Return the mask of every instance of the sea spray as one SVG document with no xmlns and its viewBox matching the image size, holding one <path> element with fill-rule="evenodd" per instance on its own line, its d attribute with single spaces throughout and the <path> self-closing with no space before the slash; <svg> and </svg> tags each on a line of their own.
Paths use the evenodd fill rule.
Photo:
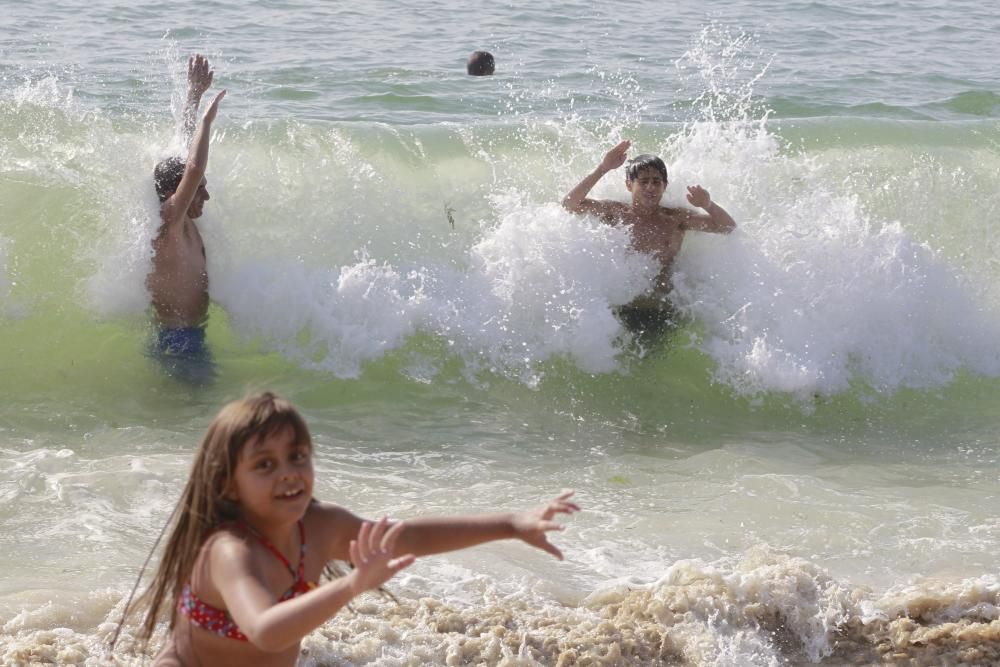
<svg viewBox="0 0 1000 667">
<path fill-rule="evenodd" d="M 446 311 L 455 313 L 469 353 L 478 350 L 488 362 L 503 369 L 518 368 L 529 370 L 554 357 L 568 357 L 585 373 L 616 371 L 621 330 L 612 313 L 613 307 L 627 302 L 647 289 L 655 273 L 655 265 L 649 258 L 630 251 L 626 231 L 570 216 L 555 204 L 531 205 L 515 195 L 494 198 L 502 219 L 472 250 L 468 279 L 462 282 L 474 289 L 458 296 L 459 307 Z"/>
<path fill-rule="evenodd" d="M 874 218 L 863 204 L 865 193 L 832 190 L 830 172 L 840 168 L 797 154 L 779 156 L 774 146 L 742 144 L 759 156 L 746 191 L 766 191 L 771 199 L 759 209 L 736 203 L 740 228 L 732 243 L 693 238 L 676 266 L 674 303 L 706 327 L 701 347 L 717 362 L 716 379 L 747 395 L 778 392 L 803 396 L 841 393 L 857 382 L 877 393 L 891 393 L 903 387 L 920 388 L 947 385 L 961 369 L 994 377 L 1000 370 L 1000 350 L 994 344 L 1000 325 L 997 315 L 983 308 L 980 294 L 967 277 L 931 247 L 913 238 L 902 223 Z M 691 131 L 690 146 L 704 144 L 701 133 L 720 134 L 717 126 L 701 126 Z"/>
<path fill-rule="evenodd" d="M 876 394 L 890 394 L 904 387 L 923 388 L 947 385 L 963 369 L 993 377 L 1000 373 L 1000 349 L 994 343 L 1000 330 L 1000 317 L 982 307 L 983 294 L 961 270 L 909 230 L 924 224 L 921 219 L 904 222 L 876 217 L 868 208 L 871 193 L 855 189 L 871 165 L 854 157 L 850 163 L 837 164 L 837 152 L 826 155 L 782 144 L 766 122 L 768 113 L 754 99 L 754 86 L 767 69 L 747 54 L 754 41 L 716 28 L 705 28 L 698 44 L 678 62 L 679 69 L 705 86 L 698 119 L 670 138 L 664 150 L 683 183 L 703 183 L 736 218 L 740 227 L 731 242 L 689 237 L 688 250 L 678 258 L 673 302 L 705 328 L 699 347 L 716 361 L 715 379 L 743 394 L 754 396 L 775 392 L 806 398 L 850 391 L 856 385 Z"/>
<path fill-rule="evenodd" d="M 402 276 L 389 265 L 361 256 L 356 264 L 328 270 L 307 270 L 302 265 L 272 256 L 251 261 L 230 274 L 223 274 L 213 279 L 212 294 L 226 308 L 233 326 L 244 336 L 257 339 L 307 368 L 323 369 L 341 377 L 357 377 L 364 361 L 379 357 L 402 344 L 415 330 L 415 321 L 424 300 L 419 287 L 419 275 Z"/>
<path fill-rule="evenodd" d="M 948 584 L 927 580 L 879 594 L 834 580 L 814 563 L 760 548 L 713 563 L 685 559 L 668 565 L 660 579 L 645 584 L 622 580 L 610 582 L 575 602 L 557 604 L 527 587 L 514 591 L 495 588 L 473 577 L 478 592 L 465 602 L 397 591 L 398 602 L 365 595 L 305 638 L 300 664 L 321 667 L 346 664 L 401 665 L 449 665 L 457 662 L 514 665 L 630 664 L 705 667 L 751 666 L 772 667 L 789 664 L 872 665 L 891 660 L 929 667 L 961 659 L 972 664 L 990 664 L 1000 656 L 999 585 L 992 575 Z M 0 627 L 1 660 L 16 663 L 53 661 L 96 666 L 106 659 L 106 643 L 122 613 L 122 599 L 107 589 L 79 598 L 72 614 L 48 604 L 12 617 Z M 144 652 L 136 640 L 134 623 L 125 627 L 115 657 L 126 664 L 138 663 L 156 650 L 165 637 L 162 626 Z M 428 583 L 415 576 L 409 586 L 420 588 Z M 406 574 L 389 584 L 398 587 L 409 578 Z M 100 618 L 98 632 L 84 631 Z"/>
<path fill-rule="evenodd" d="M 0 322 L 0 509 L 5 575 L 0 602 L 0 662 L 101 664 L 125 594 L 185 481 L 193 449 L 218 406 L 248 390 L 273 387 L 302 407 L 316 442 L 318 495 L 366 516 L 498 511 L 570 484 L 586 508 L 554 540 L 568 557 L 560 564 L 511 541 L 423 560 L 390 584 L 401 603 L 366 598 L 305 638 L 306 665 L 545 664 L 739 665 L 998 664 L 996 477 L 999 385 L 991 375 L 993 318 L 1000 309 L 997 222 L 998 139 L 995 11 L 952 2 L 888 13 L 864 3 L 794 5 L 738 3 L 712 11 L 720 26 L 745 26 L 703 36 L 704 4 L 650 4 L 640 13 L 481 6 L 502 68 L 487 80 L 470 80 L 453 48 L 469 36 L 467 14 L 448 4 L 429 4 L 400 23 L 372 3 L 350 11 L 307 0 L 277 15 L 262 3 L 215 4 L 210 32 L 170 23 L 199 9 L 191 3 L 133 6 L 94 0 L 85 4 L 7 3 L 14 25 L 0 69 L 0 232 L 11 301 Z M 175 140 L 187 54 L 206 48 L 228 93 L 213 142 L 208 178 L 212 199 L 198 223 L 206 242 L 214 299 L 207 338 L 222 370 L 215 385 L 194 391 L 167 378 L 141 354 L 146 340 L 144 270 L 159 217 L 149 173 L 158 158 L 182 151 Z M 684 207 L 684 186 L 700 182 L 740 223 L 732 236 L 689 234 L 677 265 L 674 301 L 690 317 L 672 343 L 640 359 L 613 318 L 615 304 L 643 287 L 649 259 L 630 255 L 623 231 L 559 210 L 559 199 L 624 137 L 667 159 L 671 181 L 664 203 Z M 592 196 L 627 201 L 621 172 L 602 178 Z M 122 663 L 150 662 L 126 633 Z M 406 62 L 386 63 L 386 53 L 406 53 Z"/>
<path fill-rule="evenodd" d="M 5 163 L 12 204 L 31 224 L 16 231 L 23 238 L 17 246 L 30 273 L 51 284 L 34 285 L 43 295 L 55 281 L 63 302 L 80 301 L 101 318 L 142 314 L 149 301 L 143 282 L 151 266 L 152 251 L 151 242 L 160 222 L 151 176 L 159 139 L 155 126 L 113 122 L 108 115 L 81 107 L 69 86 L 52 73 L 43 79 L 26 81 L 17 89 L 13 104 L 0 105 L 1 125 L 19 133 L 9 145 L 10 157 Z"/>
<path fill-rule="evenodd" d="M 802 138 L 788 143 L 756 94 L 771 62 L 751 37 L 712 26 L 698 35 L 675 68 L 690 100 L 685 125 L 649 123 L 656 111 L 641 101 L 660 94 L 624 72 L 593 70 L 606 94 L 617 90 L 620 104 L 598 120 L 581 112 L 557 78 L 538 90 L 510 91 L 521 100 L 558 100 L 557 119 L 515 105 L 491 125 L 413 126 L 297 120 L 224 120 L 213 138 L 208 188 L 213 198 L 199 222 L 208 255 L 211 296 L 227 310 L 238 340 L 255 340 L 302 366 L 349 378 L 421 334 L 437 340 L 441 354 L 458 356 L 470 377 L 495 372 L 538 386 L 550 363 L 567 360 L 585 374 L 625 371 L 629 337 L 613 318 L 614 308 L 647 288 L 652 260 L 628 252 L 627 234 L 559 211 L 556 202 L 620 138 L 632 135 L 636 149 L 664 155 L 671 177 L 664 204 L 684 207 L 685 186 L 699 183 L 735 216 L 739 229 L 729 237 L 689 233 L 677 263 L 672 302 L 689 317 L 688 329 L 714 366 L 707 377 L 744 396 L 889 395 L 902 388 L 943 387 L 961 373 L 991 376 L 998 374 L 996 303 L 988 249 L 950 198 L 972 190 L 991 201 L 984 187 L 999 167 L 992 162 L 960 163 L 958 153 L 915 155 L 889 165 L 868 148 L 816 148 Z M 13 205 L 63 211 L 43 228 L 16 231 L 6 257 L 36 294 L 84 306 L 97 318 L 142 320 L 149 298 L 144 285 L 159 217 L 150 174 L 153 163 L 177 147 L 174 127 L 155 114 L 120 119 L 82 107 L 59 73 L 28 79 L 3 106 L 5 126 L 16 135 L 5 147 Z M 899 192 L 918 202 L 921 190 L 937 192 L 948 226 L 931 206 L 898 209 Z M 626 200 L 620 174 L 603 178 L 591 196 Z M 355 287 L 334 296 L 342 275 Z M 45 197 L 33 199 L 36 185 L 48 183 Z"/>
<path fill-rule="evenodd" d="M 539 366 L 555 356 L 566 356 L 590 373 L 617 369 L 619 327 L 610 309 L 642 293 L 655 271 L 648 258 L 629 251 L 624 231 L 576 219 L 555 206 L 528 206 L 516 198 L 498 198 L 498 206 L 505 212 L 499 224 L 471 249 L 464 271 L 445 266 L 418 266 L 403 272 L 365 256 L 337 270 L 309 270 L 274 257 L 255 259 L 232 274 L 224 274 L 213 282 L 213 294 L 228 312 L 236 329 L 251 337 L 257 337 L 303 364 L 349 377 L 360 372 L 360 364 L 399 347 L 418 330 L 442 338 L 473 367 L 503 374 L 512 373 L 530 383 Z"/>
</svg>

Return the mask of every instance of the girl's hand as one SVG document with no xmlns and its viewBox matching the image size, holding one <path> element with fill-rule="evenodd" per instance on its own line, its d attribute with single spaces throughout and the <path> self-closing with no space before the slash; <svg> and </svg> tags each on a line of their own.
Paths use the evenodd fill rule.
<svg viewBox="0 0 1000 667">
<path fill-rule="evenodd" d="M 630 140 L 625 140 L 610 150 L 605 156 L 599 166 L 599 169 L 604 172 L 608 172 L 621 166 L 626 160 L 627 152 L 631 145 Z"/>
<path fill-rule="evenodd" d="M 563 526 L 551 520 L 557 513 L 572 514 L 580 510 L 579 506 L 569 500 L 575 493 L 571 490 L 566 490 L 561 494 L 538 508 L 513 515 L 512 524 L 516 537 L 531 545 L 543 550 L 562 560 L 563 556 L 560 550 L 548 541 L 546 532 L 564 530 Z"/>
<path fill-rule="evenodd" d="M 351 540 L 349 547 L 350 559 L 355 568 L 349 576 L 352 580 L 350 584 L 352 594 L 356 596 L 361 593 L 379 587 L 401 570 L 413 563 L 416 557 L 411 553 L 398 558 L 393 558 L 395 544 L 404 527 L 404 522 L 397 523 L 387 530 L 388 518 L 384 517 L 377 523 L 363 522 L 359 531 L 357 540 Z"/>
<path fill-rule="evenodd" d="M 693 186 L 688 186 L 687 198 L 688 202 L 694 206 L 704 209 L 707 209 L 711 206 L 712 202 L 709 192 L 699 185 L 695 185 Z"/>
</svg>

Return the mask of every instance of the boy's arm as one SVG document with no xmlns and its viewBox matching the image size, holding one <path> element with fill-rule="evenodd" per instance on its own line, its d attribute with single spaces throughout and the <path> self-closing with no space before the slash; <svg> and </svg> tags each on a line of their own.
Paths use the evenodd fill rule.
<svg viewBox="0 0 1000 667">
<path fill-rule="evenodd" d="M 161 214 L 164 221 L 176 220 L 187 211 L 201 183 L 207 167 L 211 130 L 211 126 L 216 116 L 219 104 L 226 94 L 224 89 L 215 97 L 204 115 L 192 142 L 182 178 L 176 190 L 166 201 L 161 208 Z"/>
<path fill-rule="evenodd" d="M 625 162 L 628 149 L 632 143 L 626 139 L 608 152 L 594 171 L 588 175 L 564 197 L 561 203 L 566 210 L 575 213 L 591 213 L 603 217 L 607 217 L 613 214 L 618 207 L 618 203 L 587 199 L 586 196 L 601 178 L 608 172 L 621 166 Z"/>
<path fill-rule="evenodd" d="M 512 538 L 519 539 L 562 560 L 561 551 L 547 540 L 547 532 L 562 530 L 562 526 L 552 520 L 556 514 L 573 514 L 580 508 L 570 500 L 574 491 L 565 491 L 540 507 L 522 512 L 450 517 L 429 517 L 405 520 L 392 525 L 400 530 L 397 545 L 397 552 L 422 556 L 457 550 L 496 540 Z M 337 523 L 336 534 L 341 537 L 334 545 L 330 557 L 345 560 L 346 551 L 344 541 L 357 533 L 366 522 L 341 508 L 327 508 L 327 512 L 337 512 Z"/>
<path fill-rule="evenodd" d="M 685 228 L 689 230 L 728 234 L 736 228 L 736 223 L 727 211 L 712 200 L 708 191 L 698 185 L 688 187 L 687 199 L 689 203 L 705 210 L 709 215 L 690 213 L 685 223 Z"/>
<path fill-rule="evenodd" d="M 208 60 L 199 54 L 189 57 L 188 68 L 188 86 L 186 102 L 182 114 L 183 131 L 185 143 L 190 143 L 196 128 L 197 113 L 202 95 L 212 84 L 214 72 L 210 70 Z"/>
</svg>

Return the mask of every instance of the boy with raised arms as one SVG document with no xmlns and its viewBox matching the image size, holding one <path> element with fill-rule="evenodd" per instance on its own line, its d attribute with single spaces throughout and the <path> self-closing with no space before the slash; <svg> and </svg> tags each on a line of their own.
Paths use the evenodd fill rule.
<svg viewBox="0 0 1000 667">
<path fill-rule="evenodd" d="M 197 384 L 210 380 L 214 372 L 205 341 L 204 327 L 209 306 L 207 263 L 203 240 L 194 221 L 202 215 L 204 203 L 210 199 L 205 174 L 207 166 L 211 127 L 226 91 L 218 93 L 195 129 L 195 118 L 201 97 L 211 84 L 213 75 L 205 58 L 197 54 L 189 60 L 188 77 L 189 87 L 184 116 L 185 135 L 190 141 L 187 159 L 172 157 L 159 162 L 154 169 L 154 183 L 160 204 L 161 224 L 153 243 L 152 269 L 146 280 L 154 311 L 156 328 L 153 353 L 164 365 L 167 371 L 180 379 Z"/>
<path fill-rule="evenodd" d="M 562 206 L 573 213 L 590 213 L 611 225 L 624 224 L 630 229 L 633 249 L 653 255 L 660 262 L 660 270 L 650 292 L 617 309 L 617 314 L 626 328 L 640 336 L 655 336 L 672 326 L 674 318 L 667 296 L 671 288 L 671 277 L 673 261 L 680 250 L 686 231 L 728 233 L 735 229 L 736 223 L 726 210 L 713 201 L 708 191 L 699 185 L 687 186 L 687 200 L 691 205 L 703 209 L 706 213 L 699 213 L 683 208 L 661 207 L 660 202 L 668 183 L 666 166 L 660 158 L 652 155 L 639 155 L 628 161 L 625 176 L 626 187 L 632 196 L 631 204 L 608 200 L 587 199 L 587 194 L 605 174 L 625 164 L 631 141 L 625 140 L 607 152 L 601 163 L 563 198 Z"/>
</svg>

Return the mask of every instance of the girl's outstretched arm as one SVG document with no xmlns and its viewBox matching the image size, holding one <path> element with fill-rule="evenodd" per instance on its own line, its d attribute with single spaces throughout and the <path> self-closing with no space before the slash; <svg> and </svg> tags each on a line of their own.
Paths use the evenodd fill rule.
<svg viewBox="0 0 1000 667">
<path fill-rule="evenodd" d="M 296 644 L 307 634 L 333 616 L 354 597 L 368 590 L 377 588 L 415 560 L 412 554 L 394 558 L 402 523 L 389 528 L 385 519 L 375 524 L 363 522 L 355 540 L 351 540 L 349 550 L 354 569 L 348 575 L 326 583 L 298 597 L 279 603 L 258 577 L 252 565 L 251 551 L 246 542 L 235 539 L 218 541 L 213 547 L 210 556 L 212 581 L 221 595 L 229 613 L 252 644 L 264 652 L 278 652 Z"/>
<path fill-rule="evenodd" d="M 410 519 L 394 524 L 393 529 L 401 527 L 396 545 L 398 552 L 422 556 L 457 550 L 501 539 L 518 539 L 547 552 L 561 560 L 562 552 L 548 541 L 547 534 L 552 531 L 562 530 L 563 526 L 553 520 L 557 514 L 572 514 L 579 511 L 579 506 L 570 500 L 575 492 L 567 490 L 539 507 L 522 512 L 444 517 L 427 517 Z M 340 532 L 349 534 L 361 519 L 340 508 L 335 508 Z M 332 558 L 345 559 L 342 546 L 331 554 Z"/>
<path fill-rule="evenodd" d="M 563 526 L 552 520 L 558 514 L 574 514 L 580 507 L 570 500 L 574 492 L 567 490 L 541 506 L 523 512 L 451 517 L 429 517 L 403 521 L 404 528 L 397 543 L 399 550 L 417 555 L 428 555 L 461 549 L 496 540 L 514 538 L 543 550 L 562 560 L 563 556 L 560 550 L 548 541 L 547 532 L 563 530 Z"/>
</svg>

